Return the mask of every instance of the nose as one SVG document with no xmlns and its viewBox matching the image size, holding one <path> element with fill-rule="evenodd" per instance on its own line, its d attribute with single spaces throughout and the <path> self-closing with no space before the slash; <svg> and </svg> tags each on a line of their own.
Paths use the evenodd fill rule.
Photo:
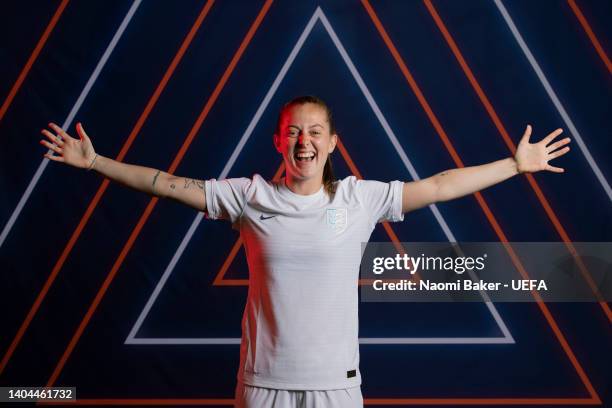
<svg viewBox="0 0 612 408">
<path fill-rule="evenodd" d="M 306 145 L 310 144 L 310 136 L 306 133 L 302 131 L 299 135 L 298 138 L 298 144 L 301 145 L 308 146 Z"/>
</svg>

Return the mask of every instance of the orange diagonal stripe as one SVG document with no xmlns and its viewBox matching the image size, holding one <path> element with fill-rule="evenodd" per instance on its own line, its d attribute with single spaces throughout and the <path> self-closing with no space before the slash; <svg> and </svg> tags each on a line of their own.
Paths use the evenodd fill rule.
<svg viewBox="0 0 612 408">
<path fill-rule="evenodd" d="M 568 4 L 576 16 L 587 35 L 599 56 L 606 66 L 609 72 L 612 73 L 612 64 L 606 53 L 592 29 L 590 25 L 578 6 L 574 0 L 568 0 Z"/>
<path fill-rule="evenodd" d="M 5 354 L 0 362 L 0 374 L 2 373 L 29 326 L 51 286 L 72 250 L 109 185 L 109 180 L 105 179 L 100 186 L 74 231 L 38 295 Z M 209 0 L 204 6 L 194 24 L 176 54 L 138 120 L 115 160 L 122 161 L 129 149 L 148 117 L 151 111 L 156 104 L 167 83 L 172 76 L 177 66 L 190 45 L 195 35 L 213 3 L 213 0 Z"/>
<path fill-rule="evenodd" d="M 56 381 L 63 368 L 85 329 L 124 260 L 148 219 L 158 200 L 155 196 L 150 201 L 133 230 L 102 285 L 97 294 L 59 361 L 53 373 L 47 383 L 48 387 L 52 386 Z M 240 59 L 270 7 L 272 0 L 267 0 L 258 14 L 255 20 L 248 31 L 231 61 L 201 112 L 168 170 L 170 174 L 177 168 L 195 136 L 233 71 L 237 63 Z"/>
<path fill-rule="evenodd" d="M 455 42 L 430 0 L 424 0 L 425 5 L 452 51 L 464 73 L 475 91 L 509 150 L 514 155 L 516 151 L 516 147 L 488 98 L 482 89 Z M 612 312 L 607 302 L 605 301 L 587 268 L 578 254 L 569 236 L 543 192 L 532 174 L 526 174 L 527 179 L 531 187 L 546 213 L 550 221 L 572 255 L 582 275 L 593 292 L 596 296 L 602 309 L 611 323 L 612 321 Z"/>
<path fill-rule="evenodd" d="M 55 12 L 42 35 L 16 80 L 4 102 L 0 108 L 0 121 L 1 121 L 12 102 L 15 96 L 29 72 L 45 44 L 48 38 L 55 27 L 69 1 L 70 0 L 63 0 L 58 7 Z M 0 367 L 0 373 L 2 372 L 1 365 Z"/>
<path fill-rule="evenodd" d="M 441 139 L 458 167 L 464 167 L 464 165 L 451 143 L 438 120 L 409 71 L 406 65 L 386 31 L 375 12 L 367 0 L 362 0 L 363 5 L 382 38 L 387 47 L 391 53 L 408 83 Z M 545 303 L 544 304 L 537 293 L 532 292 L 535 296 L 536 302 L 559 342 L 590 395 L 593 401 L 601 401 L 588 377 L 580 364 Z M 483 197 L 480 193 L 475 193 L 476 198 L 487 219 L 497 235 L 501 242 L 506 243 L 506 248 L 516 268 L 522 276 L 528 279 L 528 275 L 518 257 L 514 252 L 508 243 L 508 239 L 495 218 Z"/>
</svg>

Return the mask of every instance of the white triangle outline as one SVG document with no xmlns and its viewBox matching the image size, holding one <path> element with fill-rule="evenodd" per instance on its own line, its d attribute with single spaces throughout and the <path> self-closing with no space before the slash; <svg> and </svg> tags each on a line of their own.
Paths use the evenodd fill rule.
<svg viewBox="0 0 612 408">
<path fill-rule="evenodd" d="M 226 178 L 246 143 L 252 134 L 261 117 L 312 30 L 318 20 L 322 23 L 335 46 L 376 116 L 400 158 L 413 180 L 419 180 L 420 178 L 388 123 L 321 8 L 318 6 L 306 26 L 239 141 L 219 176 L 218 180 Z M 230 344 L 240 344 L 240 338 L 137 338 L 136 335 L 187 246 L 200 223 L 204 217 L 203 213 L 199 212 L 192 223 L 151 295 L 129 333 L 124 344 L 139 345 L 162 344 L 168 345 L 187 344 L 215 345 Z M 516 342 L 486 292 L 481 292 L 486 305 L 504 336 L 498 337 L 439 337 L 359 338 L 359 344 L 513 344 Z M 432 204 L 429 206 L 449 242 L 456 243 L 456 239 L 436 206 Z M 476 279 L 472 272 L 471 278 Z"/>
<path fill-rule="evenodd" d="M 576 143 L 583 154 L 587 162 L 606 194 L 609 200 L 612 201 L 612 189 L 608 181 L 599 166 L 594 159 L 581 134 L 576 127 L 547 78 L 532 52 L 523 38 L 506 8 L 501 0 L 493 0 L 513 36 L 528 61 L 550 100 L 572 135 L 576 141 Z"/>
</svg>

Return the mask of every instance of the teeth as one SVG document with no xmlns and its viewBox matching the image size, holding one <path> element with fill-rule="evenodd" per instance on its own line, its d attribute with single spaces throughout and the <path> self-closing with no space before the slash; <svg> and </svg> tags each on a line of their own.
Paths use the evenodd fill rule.
<svg viewBox="0 0 612 408">
<path fill-rule="evenodd" d="M 295 156 L 297 160 L 302 161 L 310 161 L 314 159 L 315 155 L 315 153 L 313 152 L 309 152 L 307 153 L 296 153 L 296 155 Z"/>
</svg>

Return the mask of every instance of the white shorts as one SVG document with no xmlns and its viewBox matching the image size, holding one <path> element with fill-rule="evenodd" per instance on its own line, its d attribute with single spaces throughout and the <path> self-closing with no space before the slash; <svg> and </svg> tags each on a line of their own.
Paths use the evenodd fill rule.
<svg viewBox="0 0 612 408">
<path fill-rule="evenodd" d="M 363 408 L 363 399 L 360 386 L 344 389 L 316 391 L 306 391 L 274 389 L 252 386 L 238 382 L 236 389 L 235 402 L 234 408 Z"/>
</svg>

